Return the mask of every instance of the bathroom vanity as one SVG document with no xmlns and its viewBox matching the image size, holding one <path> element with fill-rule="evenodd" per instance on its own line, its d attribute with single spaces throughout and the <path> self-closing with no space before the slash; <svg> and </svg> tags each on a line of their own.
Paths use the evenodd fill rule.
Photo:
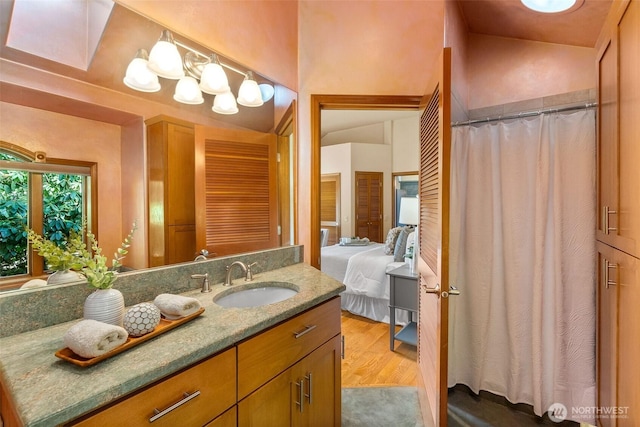
<svg viewBox="0 0 640 427">
<path fill-rule="evenodd" d="M 285 301 L 254 308 L 224 308 L 212 302 L 217 294 L 228 289 L 214 284 L 212 293 L 188 292 L 183 294 L 200 299 L 205 311 L 201 316 L 167 333 L 90 367 L 82 368 L 56 358 L 54 354 L 61 346 L 63 333 L 75 322 L 69 322 L 0 339 L 0 372 L 2 376 L 2 414 L 5 425 L 48 426 L 132 426 L 152 424 L 156 426 L 277 426 L 340 426 L 340 293 L 345 286 L 304 263 L 257 274 L 255 282 L 274 280 L 294 283 L 300 292 Z"/>
</svg>

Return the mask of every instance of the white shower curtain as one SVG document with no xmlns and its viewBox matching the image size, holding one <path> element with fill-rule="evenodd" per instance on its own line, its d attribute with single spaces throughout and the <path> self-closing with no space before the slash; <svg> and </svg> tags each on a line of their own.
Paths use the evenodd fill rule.
<svg viewBox="0 0 640 427">
<path fill-rule="evenodd" d="M 536 414 L 543 415 L 553 403 L 564 403 L 571 419 L 572 408 L 595 406 L 595 112 L 589 109 L 567 114 L 548 114 L 476 126 L 453 128 L 451 208 L 451 283 L 461 290 L 461 296 L 450 298 L 449 385 L 465 384 L 475 392 L 484 390 L 506 397 L 510 402 L 531 404 Z"/>
</svg>

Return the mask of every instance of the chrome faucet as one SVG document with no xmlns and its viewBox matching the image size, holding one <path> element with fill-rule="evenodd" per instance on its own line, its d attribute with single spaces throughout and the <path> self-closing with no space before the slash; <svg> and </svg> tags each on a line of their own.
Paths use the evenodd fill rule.
<svg viewBox="0 0 640 427">
<path fill-rule="evenodd" d="M 217 254 L 213 253 L 210 253 L 207 249 L 202 249 L 195 258 L 194 261 L 204 261 L 208 259 L 209 257 L 213 257 Z"/>
<path fill-rule="evenodd" d="M 257 262 L 255 262 L 248 265 L 247 266 L 245 281 L 247 281 L 248 282 L 253 280 L 253 273 L 252 268 L 256 266 L 257 264 Z"/>
<path fill-rule="evenodd" d="M 241 261 L 234 261 L 234 262 L 226 267 L 226 276 L 225 281 L 222 286 L 231 286 L 232 284 L 231 274 L 234 266 L 236 265 L 240 266 L 245 274 L 246 275 L 250 269 L 249 267 L 249 270 L 246 264 L 245 264 Z"/>
<path fill-rule="evenodd" d="M 206 274 L 193 274 L 192 273 L 191 278 L 195 279 L 199 279 L 202 278 L 203 280 L 201 292 L 203 293 L 207 293 L 211 292 L 211 289 L 210 284 L 208 278 L 208 273 L 204 273 Z"/>
</svg>

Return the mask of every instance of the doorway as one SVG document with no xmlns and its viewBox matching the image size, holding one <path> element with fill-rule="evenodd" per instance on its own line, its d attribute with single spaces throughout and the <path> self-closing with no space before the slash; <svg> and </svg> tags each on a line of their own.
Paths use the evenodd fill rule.
<svg viewBox="0 0 640 427">
<path fill-rule="evenodd" d="M 399 110 L 418 111 L 421 96 L 366 95 L 311 95 L 311 148 L 312 152 L 311 169 L 311 192 L 313 199 L 311 205 L 311 237 L 309 250 L 311 265 L 320 269 L 321 227 L 321 216 L 320 212 L 321 200 L 321 163 L 322 131 L 321 114 L 323 110 Z M 343 206 L 342 211 L 347 208 Z"/>
</svg>

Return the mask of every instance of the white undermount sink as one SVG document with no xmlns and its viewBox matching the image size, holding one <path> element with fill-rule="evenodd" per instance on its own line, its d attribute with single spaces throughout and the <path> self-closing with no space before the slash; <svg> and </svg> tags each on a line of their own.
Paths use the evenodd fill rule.
<svg viewBox="0 0 640 427">
<path fill-rule="evenodd" d="M 234 285 L 229 289 L 219 294 L 214 297 L 214 303 L 224 307 L 246 308 L 247 307 L 257 307 L 280 302 L 292 297 L 297 294 L 299 289 L 296 285 L 286 282 L 270 281 L 272 282 L 260 282 L 241 285 Z"/>
</svg>

